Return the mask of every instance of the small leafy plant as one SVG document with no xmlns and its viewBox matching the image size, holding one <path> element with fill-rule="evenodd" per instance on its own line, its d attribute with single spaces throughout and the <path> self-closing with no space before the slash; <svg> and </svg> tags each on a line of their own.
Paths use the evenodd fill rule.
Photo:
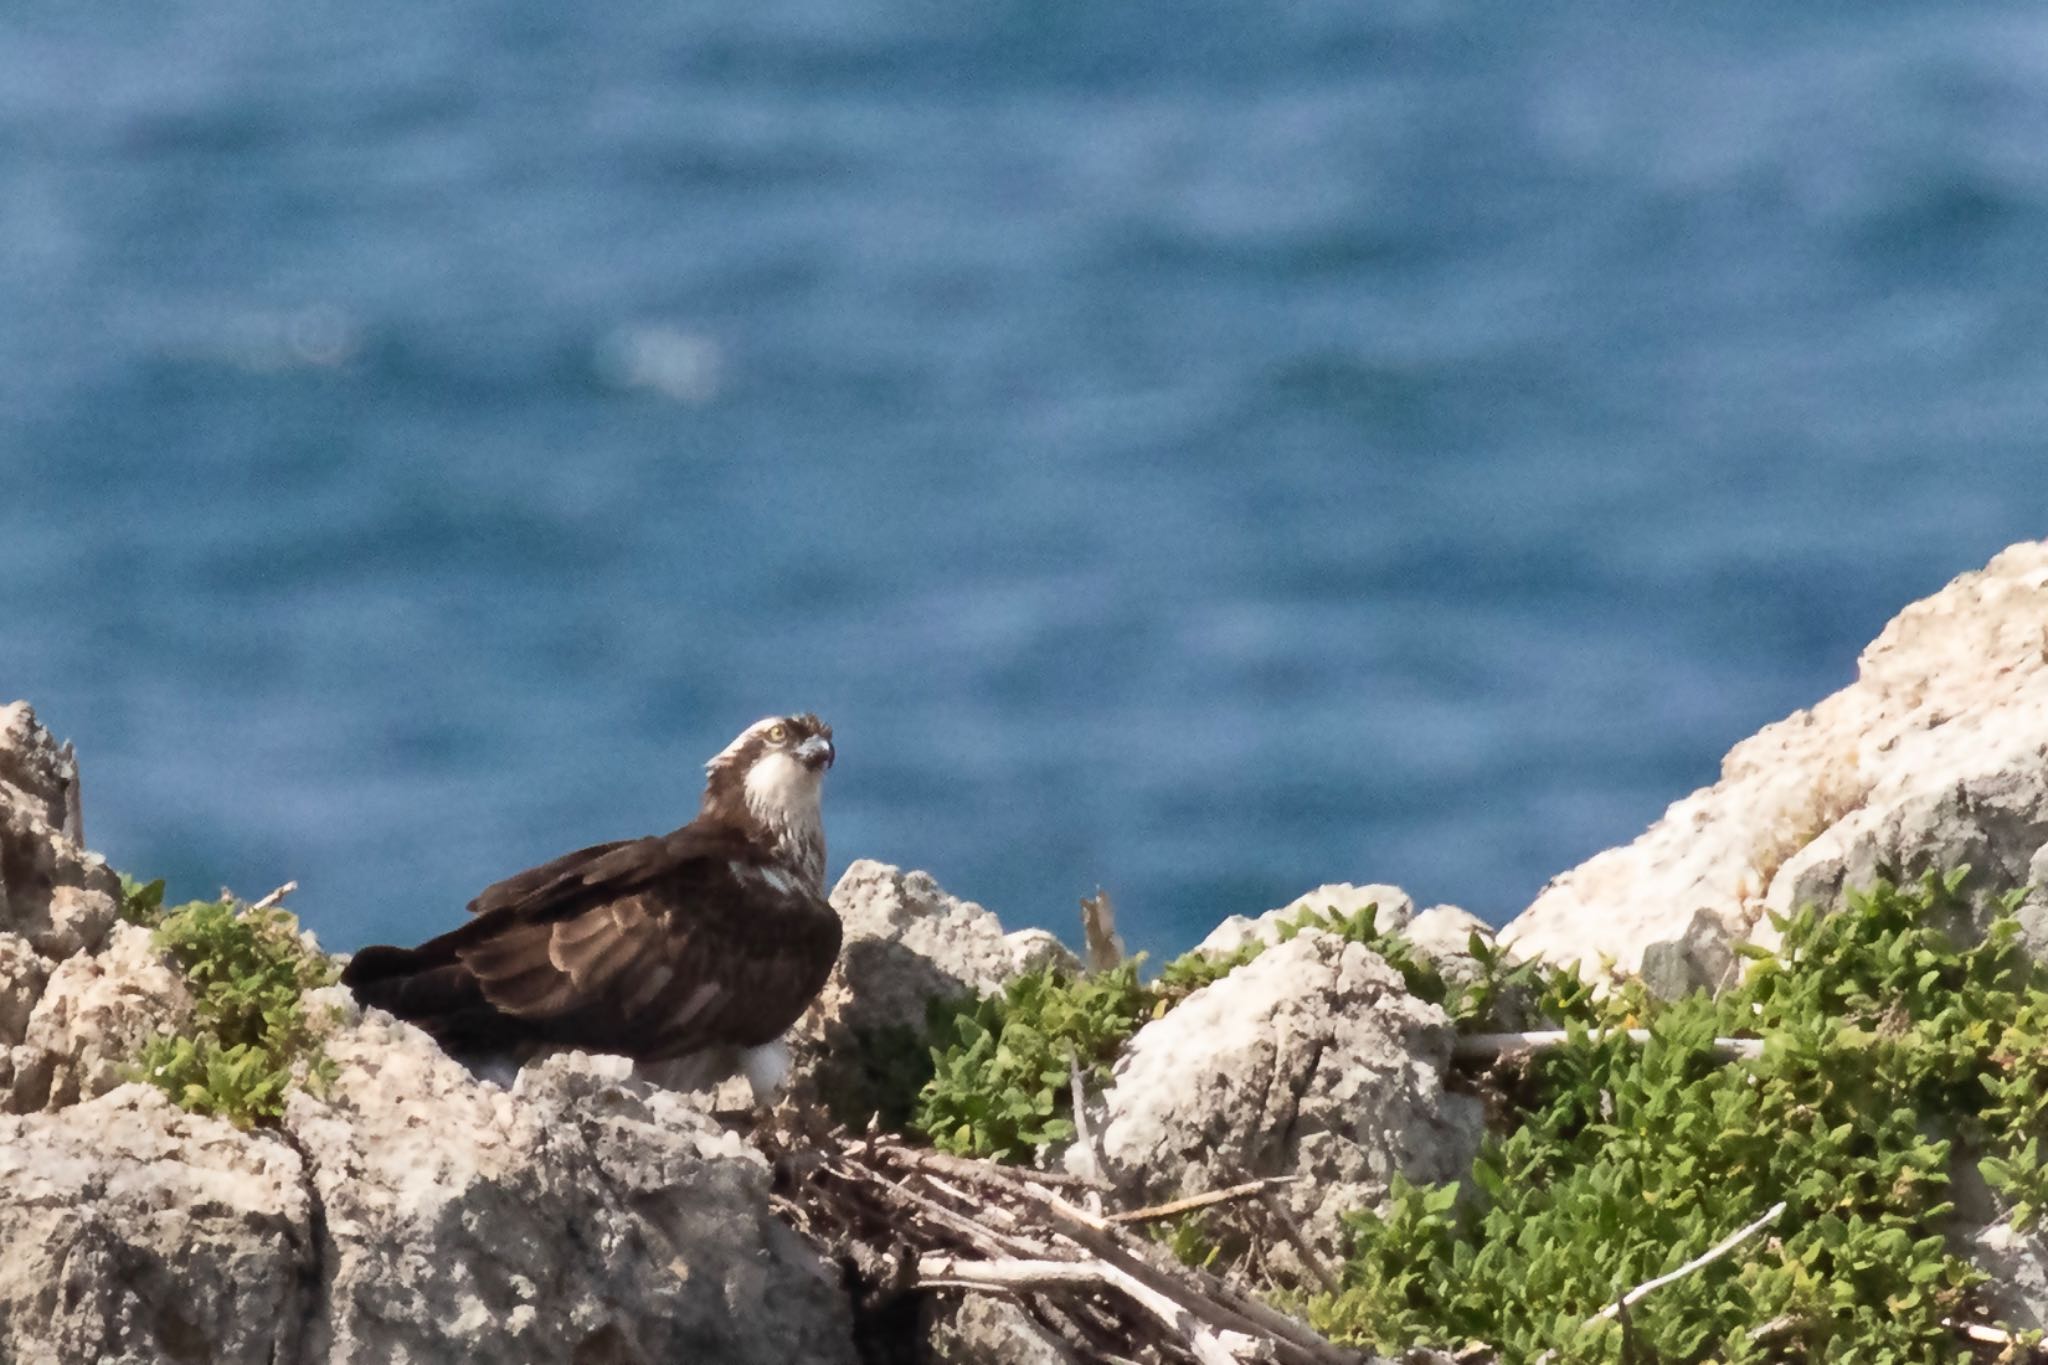
<svg viewBox="0 0 2048 1365">
<path fill-rule="evenodd" d="M 1016 1162 L 1029 1156 L 1032 1150 L 1072 1136 L 1071 1074 L 1077 1064 L 1086 1082 L 1105 1080 L 1116 1053 L 1151 1010 L 1153 994 L 1139 979 L 1135 958 L 1110 971 L 1080 976 L 1052 968 L 1013 977 L 1000 995 L 986 997 L 951 1011 L 949 1039 L 941 1034 L 931 1050 L 933 1074 L 919 1095 L 915 1124 L 941 1151 Z"/>
<path fill-rule="evenodd" d="M 332 1080 L 333 1071 L 306 1016 L 302 995 L 335 980 L 334 967 L 300 938 L 296 917 L 278 908 L 242 908 L 229 901 L 195 901 L 164 912 L 161 881 L 131 893 L 128 904 L 154 909 L 156 946 L 182 968 L 196 1002 L 191 1032 L 151 1039 L 140 1058 L 140 1073 L 188 1110 L 223 1117 L 242 1127 L 275 1123 L 281 1116 L 288 1087 L 295 1082 L 319 1090 Z"/>
</svg>

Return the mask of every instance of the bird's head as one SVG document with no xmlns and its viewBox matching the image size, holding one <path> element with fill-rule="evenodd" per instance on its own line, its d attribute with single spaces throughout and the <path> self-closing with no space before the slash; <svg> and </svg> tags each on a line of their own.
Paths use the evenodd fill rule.
<svg viewBox="0 0 2048 1365">
<path fill-rule="evenodd" d="M 706 765 L 707 777 L 702 813 L 761 830 L 789 860 L 814 865 L 813 879 L 823 878 L 823 843 L 820 802 L 823 777 L 836 758 L 831 727 L 812 714 L 767 717 L 752 724 Z"/>
</svg>

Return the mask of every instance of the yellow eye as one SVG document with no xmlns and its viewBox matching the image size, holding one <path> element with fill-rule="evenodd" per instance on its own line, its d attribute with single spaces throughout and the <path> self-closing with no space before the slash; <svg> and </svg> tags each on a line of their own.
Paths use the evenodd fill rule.
<svg viewBox="0 0 2048 1365">
<path fill-rule="evenodd" d="M 782 743 L 787 737 L 787 727 L 781 723 L 777 723 L 768 729 L 767 738 L 774 743 Z"/>
</svg>

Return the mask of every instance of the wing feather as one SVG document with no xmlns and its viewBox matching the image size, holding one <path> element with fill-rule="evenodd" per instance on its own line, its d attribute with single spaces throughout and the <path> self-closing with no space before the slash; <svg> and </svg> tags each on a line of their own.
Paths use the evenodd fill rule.
<svg viewBox="0 0 2048 1365">
<path fill-rule="evenodd" d="M 593 846 L 496 884 L 471 903 L 477 917 L 429 946 L 461 963 L 490 1007 L 518 1020 L 529 1035 L 657 1061 L 719 1046 L 754 1047 L 780 1036 L 818 993 L 838 953 L 841 925 L 828 903 L 774 865 L 735 831 L 691 825 L 668 836 Z"/>
</svg>

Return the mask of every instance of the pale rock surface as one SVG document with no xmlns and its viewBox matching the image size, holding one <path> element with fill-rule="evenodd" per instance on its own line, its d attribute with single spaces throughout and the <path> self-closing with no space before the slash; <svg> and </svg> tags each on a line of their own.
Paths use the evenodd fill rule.
<svg viewBox="0 0 2048 1365">
<path fill-rule="evenodd" d="M 1721 780 L 1680 800 L 1634 843 L 1604 852 L 1556 878 L 1501 936 L 1518 954 L 1595 968 L 1603 957 L 1634 973 L 1653 944 L 1678 943 L 1693 957 L 1702 938 L 1773 940 L 1764 912 L 1837 903 L 1842 891 L 1893 865 L 1907 876 L 1967 861 L 1986 891 L 2028 885 L 2048 871 L 2048 542 L 2027 541 L 1901 612 L 1862 654 L 1855 683 L 1740 743 L 1724 758 Z M 2048 943 L 2048 902 L 2029 907 L 2036 946 Z"/>
<path fill-rule="evenodd" d="M 118 913 L 119 880 L 98 855 L 87 852 L 75 841 L 77 769 L 67 746 L 58 746 L 24 701 L 0 709 L 0 932 L 23 936 L 43 958 L 59 959 L 98 948 Z"/>
<path fill-rule="evenodd" d="M 156 1365 L 160 1362 L 204 1361 L 222 1365 L 307 1361 L 300 1336 L 308 1321 L 316 1259 L 311 1212 L 297 1155 L 284 1141 L 249 1136 L 219 1120 L 183 1113 L 151 1086 L 129 1085 L 57 1113 L 0 1118 L 0 1361 Z"/>
<path fill-rule="evenodd" d="M 103 952 L 66 958 L 53 968 L 29 1021 L 24 1040 L 29 1047 L 42 1049 L 54 1060 L 45 1105 L 54 1109 L 105 1093 L 126 1080 L 147 1042 L 158 1033 L 178 1031 L 188 1022 L 194 1005 L 181 974 L 154 949 L 149 929 L 126 923 L 116 925 Z"/>
<path fill-rule="evenodd" d="M 1472 913 L 1454 905 L 1437 905 L 1417 914 L 1400 933 L 1415 955 L 1434 964 L 1447 980 L 1457 981 L 1471 978 L 1478 970 L 1471 951 L 1471 940 L 1475 934 L 1483 944 L 1492 945 L 1496 931 Z"/>
<path fill-rule="evenodd" d="M 1077 967 L 1075 957 L 1043 930 L 1006 934 L 996 916 L 980 905 L 947 894 L 927 872 L 903 870 L 871 860 L 855 861 L 830 893 L 845 930 L 840 960 L 814 1008 L 823 1021 L 855 1028 L 891 1023 L 923 1024 L 926 1001 L 997 990 L 1027 963 L 1049 961 Z"/>
<path fill-rule="evenodd" d="M 1479 1102 L 1444 1090 L 1454 1036 L 1444 1012 L 1406 994 L 1400 975 L 1364 946 L 1309 929 L 1189 996 L 1166 1015 L 1141 1027 L 1117 1065 L 1102 1104 L 1100 1139 L 1112 1179 L 1137 1198 L 1160 1201 L 1263 1176 L 1300 1174 L 1280 1195 L 1322 1253 L 1336 1253 L 1343 1212 L 1379 1203 L 1397 1171 L 1420 1183 L 1463 1176 L 1483 1132 Z"/>
<path fill-rule="evenodd" d="M 319 1212 L 322 1308 L 310 1324 L 305 1361 L 401 1365 L 476 1360 L 655 1362 L 702 1359 L 766 1365 L 852 1360 L 851 1325 L 831 1273 L 769 1211 L 766 1161 L 682 1095 L 636 1080 L 624 1059 L 560 1052 L 526 1067 L 509 1090 L 473 1076 L 418 1030 L 376 1010 L 344 1018 L 326 1044 L 339 1075 L 325 1100 L 294 1093 L 284 1129 L 305 1157 Z"/>
<path fill-rule="evenodd" d="M 20 1043 L 25 1036 L 32 1009 L 40 996 L 49 973 L 49 964 L 38 955 L 24 937 L 10 933 L 0 933 L 0 1047 Z"/>
<path fill-rule="evenodd" d="M 1235 915 L 1224 920 L 1197 945 L 1195 951 L 1214 956 L 1228 955 L 1254 939 L 1270 945 L 1281 941 L 1284 930 L 1306 910 L 1349 918 L 1370 905 L 1377 906 L 1374 923 L 1378 933 L 1403 932 L 1414 917 L 1414 900 L 1399 887 L 1387 884 L 1329 883 L 1304 894 L 1288 904 L 1255 917 Z"/>
<path fill-rule="evenodd" d="M 1040 1325 L 1024 1307 L 1009 1299 L 976 1293 L 940 1293 L 928 1295 L 921 1331 L 932 1365 L 1078 1365 L 1077 1358 L 1066 1345 Z"/>
</svg>

